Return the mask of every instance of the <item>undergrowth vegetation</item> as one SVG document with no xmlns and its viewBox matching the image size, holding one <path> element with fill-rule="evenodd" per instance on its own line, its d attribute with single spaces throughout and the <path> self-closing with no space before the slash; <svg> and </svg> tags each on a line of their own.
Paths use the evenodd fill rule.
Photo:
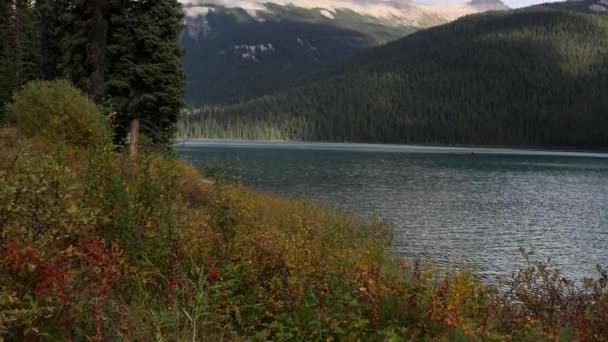
<svg viewBox="0 0 608 342">
<path fill-rule="evenodd" d="M 390 341 L 413 340 L 474 340 L 517 341 L 559 340 L 604 341 L 608 340 L 608 275 L 600 270 L 600 276 L 580 284 L 569 282 L 545 265 L 531 262 L 529 267 L 518 272 L 499 289 L 482 283 L 472 272 L 443 273 L 421 263 L 395 259 L 387 250 L 389 231 L 385 225 L 364 222 L 304 200 L 297 201 L 251 191 L 225 181 L 214 171 L 215 184 L 205 180 L 196 170 L 167 152 L 142 151 L 136 164 L 108 142 L 83 145 L 67 138 L 50 143 L 46 134 L 28 134 L 18 125 L 0 129 L 0 340 L 131 340 L 135 341 L 296 340 L 369 340 Z"/>
</svg>

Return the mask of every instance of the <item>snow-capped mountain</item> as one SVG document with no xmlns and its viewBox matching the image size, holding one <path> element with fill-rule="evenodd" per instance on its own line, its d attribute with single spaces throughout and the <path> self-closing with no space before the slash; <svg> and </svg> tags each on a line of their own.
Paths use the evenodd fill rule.
<svg viewBox="0 0 608 342">
<path fill-rule="evenodd" d="M 465 15 L 493 10 L 505 10 L 509 8 L 501 2 L 489 0 L 475 0 L 464 3 L 422 4 L 404 0 L 281 0 L 182 0 L 187 17 L 196 17 L 207 12 L 215 6 L 220 6 L 228 8 L 241 8 L 254 17 L 264 18 L 262 13 L 272 12 L 272 8 L 266 5 L 273 4 L 281 6 L 291 6 L 311 10 L 316 10 L 322 15 L 333 20 L 337 11 L 351 11 L 395 26 L 408 25 L 422 27 L 435 23 L 426 21 L 429 16 L 438 18 L 448 22 Z"/>
<path fill-rule="evenodd" d="M 498 0 L 474 0 L 468 3 L 422 4 L 404 0 L 182 0 L 185 16 L 185 30 L 181 40 L 186 52 L 184 61 L 188 78 L 187 89 L 187 101 L 192 104 L 222 103 L 260 95 L 291 84 L 301 77 L 346 59 L 363 49 L 379 45 L 401 37 L 420 29 L 449 22 L 465 15 L 492 10 L 507 10 L 506 6 Z"/>
</svg>

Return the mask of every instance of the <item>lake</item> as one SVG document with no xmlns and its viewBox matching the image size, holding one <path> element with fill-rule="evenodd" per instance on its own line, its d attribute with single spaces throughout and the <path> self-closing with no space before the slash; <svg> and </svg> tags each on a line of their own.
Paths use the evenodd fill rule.
<svg viewBox="0 0 608 342">
<path fill-rule="evenodd" d="M 460 148 L 362 144 L 280 143 L 198 141 L 178 144 L 179 156 L 201 168 L 211 161 L 223 162 L 229 171 L 240 176 L 245 185 L 258 189 L 295 197 L 305 196 L 363 217 L 385 219 L 394 226 L 393 251 L 398 255 L 409 259 L 420 258 L 446 268 L 465 266 L 473 267 L 485 278 L 494 279 L 496 275 L 506 275 L 526 264 L 519 251 L 521 247 L 534 251 L 534 258 L 547 259 L 567 275 L 578 279 L 595 274 L 596 265 L 608 266 L 608 155 L 597 153 L 565 152 L 502 149 Z"/>
</svg>

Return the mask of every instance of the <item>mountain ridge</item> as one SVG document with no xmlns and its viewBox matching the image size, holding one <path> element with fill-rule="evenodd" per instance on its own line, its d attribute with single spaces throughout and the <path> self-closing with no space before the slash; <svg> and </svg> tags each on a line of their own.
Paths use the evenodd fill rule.
<svg viewBox="0 0 608 342">
<path fill-rule="evenodd" d="M 481 2 L 478 9 L 470 9 L 467 4 L 440 6 L 415 4 L 411 2 L 359 1 L 347 0 L 329 1 L 283 0 L 264 1 L 244 0 L 183 0 L 186 26 L 181 38 L 182 45 L 186 51 L 184 62 L 187 75 L 186 102 L 191 105 L 233 103 L 299 84 L 310 75 L 342 62 L 368 48 L 378 46 L 405 36 L 420 29 L 446 23 L 447 19 L 428 9 L 451 8 L 451 14 L 483 10 L 489 4 L 499 9 L 507 8 L 499 1 Z"/>
<path fill-rule="evenodd" d="M 454 20 L 462 16 L 492 10 L 506 10 L 510 9 L 501 0 L 471 0 L 470 2 L 454 3 L 423 4 L 410 1 L 388 1 L 370 0 L 366 1 L 346 0 L 334 0 L 330 1 L 314 0 L 181 0 L 187 18 L 194 18 L 207 13 L 209 9 L 216 7 L 235 8 L 240 8 L 246 11 L 250 16 L 266 20 L 259 14 L 272 12 L 272 5 L 289 6 L 311 10 L 318 10 L 320 14 L 329 19 L 334 19 L 335 12 L 346 10 L 378 19 L 383 20 L 387 25 L 427 27 L 436 23 L 423 21 L 425 15 L 435 16 L 445 22 Z"/>
<path fill-rule="evenodd" d="M 608 147 L 608 133 L 601 127 L 607 127 L 608 97 L 608 16 L 591 10 L 596 1 L 572 3 L 544 5 L 510 12 L 478 14 L 462 18 L 450 24 L 423 30 L 403 39 L 370 50 L 315 82 L 231 106 L 208 108 L 187 117 L 181 127 L 182 137 L 342 141 L 512 146 Z"/>
</svg>

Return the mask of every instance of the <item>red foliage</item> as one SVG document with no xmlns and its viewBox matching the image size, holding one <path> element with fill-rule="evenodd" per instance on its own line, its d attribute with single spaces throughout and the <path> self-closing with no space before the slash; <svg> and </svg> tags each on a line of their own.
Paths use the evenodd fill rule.
<svg viewBox="0 0 608 342">
<path fill-rule="evenodd" d="M 47 262 L 41 262 L 37 268 L 38 270 L 35 292 L 38 296 L 50 294 L 53 290 L 57 289 L 59 298 L 64 306 L 67 306 L 70 298 L 71 292 L 68 288 L 67 281 L 68 281 L 68 277 L 63 266 L 64 260 L 61 258 L 56 258 Z"/>
<path fill-rule="evenodd" d="M 457 320 L 453 317 L 451 315 L 447 314 L 444 319 L 445 323 L 450 326 L 454 326 L 457 325 Z"/>
<path fill-rule="evenodd" d="M 220 279 L 220 269 L 216 267 L 212 267 L 208 272 L 206 277 L 208 282 L 211 284 L 215 283 L 216 282 Z"/>
<path fill-rule="evenodd" d="M 100 341 L 104 338 L 102 332 L 105 306 L 112 289 L 118 280 L 121 273 L 121 267 L 119 259 L 122 254 L 122 250 L 115 244 L 108 246 L 99 237 L 94 237 L 86 240 L 80 244 L 80 249 L 82 253 L 84 261 L 94 268 L 94 275 L 91 280 L 92 285 L 94 284 L 98 290 L 93 306 L 95 317 L 95 333 L 94 340 Z"/>
<path fill-rule="evenodd" d="M 118 246 L 113 244 L 108 246 L 100 237 L 92 237 L 83 240 L 75 246 L 48 246 L 44 252 L 36 250 L 32 244 L 25 244 L 18 240 L 6 244 L 0 252 L 0 262 L 3 267 L 14 272 L 24 270 L 33 276 L 33 293 L 39 297 L 56 297 L 63 307 L 63 315 L 62 320 L 67 328 L 71 325 L 70 311 L 79 299 L 89 298 L 88 292 L 94 293 L 92 305 L 95 318 L 95 333 L 94 340 L 103 340 L 103 333 L 104 310 L 112 289 L 118 281 L 122 270 L 120 259 L 122 251 Z"/>
<path fill-rule="evenodd" d="M 37 254 L 31 246 L 27 246 L 17 239 L 5 244 L 1 251 L 0 256 L 0 262 L 4 268 L 15 272 L 22 268 L 24 266 L 28 264 L 36 265 L 38 258 Z"/>
</svg>

